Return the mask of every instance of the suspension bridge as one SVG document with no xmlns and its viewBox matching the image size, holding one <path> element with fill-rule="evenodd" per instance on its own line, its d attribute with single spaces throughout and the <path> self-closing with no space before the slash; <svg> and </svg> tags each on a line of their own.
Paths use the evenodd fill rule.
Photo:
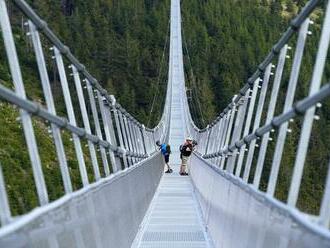
<svg viewBox="0 0 330 248">
<path fill-rule="evenodd" d="M 311 0 L 291 22 L 287 29 L 248 81 L 219 116 L 203 130 L 195 126 L 190 114 L 186 94 L 183 62 L 180 0 L 171 0 L 169 70 L 166 97 L 163 114 L 159 124 L 153 129 L 147 128 L 126 111 L 97 81 L 24 0 L 13 0 L 17 8 L 29 20 L 25 23 L 32 43 L 45 101 L 45 106 L 27 98 L 15 42 L 5 0 L 0 0 L 0 19 L 1 31 L 14 88 L 13 90 L 0 83 L 0 98 L 18 109 L 30 160 L 40 206 L 21 216 L 12 216 L 6 188 L 6 180 L 0 168 L 0 247 L 125 247 L 172 248 L 236 247 L 330 247 L 330 168 L 328 168 L 318 215 L 311 215 L 300 210 L 297 205 L 313 123 L 319 118 L 317 111 L 330 94 L 330 84 L 324 81 L 327 55 L 330 37 L 330 4 L 325 1 Z M 49 124 L 65 193 L 64 197 L 50 202 L 33 123 L 36 117 Z M 275 198 L 281 161 L 287 137 L 290 133 L 290 123 L 298 118 L 302 118 L 301 128 L 287 201 L 280 201 Z M 299 85 L 299 75 L 312 25 L 311 16 L 320 9 L 324 12 L 308 95 L 296 102 L 296 90 Z M 50 49 L 58 71 L 67 117 L 57 115 L 46 63 L 45 42 Z M 70 133 L 83 187 L 74 192 L 63 140 L 63 130 Z M 190 158 L 189 177 L 183 177 L 178 174 L 180 159 L 178 148 L 188 135 L 198 141 L 197 149 Z M 175 173 L 165 175 L 163 158 L 154 143 L 158 140 L 171 144 L 173 152 L 170 159 Z M 284 70 L 289 72 L 284 104 L 281 114 L 275 111 L 282 84 Z M 271 160 L 266 190 L 260 188 L 266 160 Z M 89 179 L 86 167 L 86 153 L 90 157 L 95 181 Z M 292 63 L 287 63 L 289 50 L 293 54 Z M 69 72 L 75 85 L 69 85 Z M 273 149 L 271 154 L 267 153 L 272 143 Z M 289 48 L 289 42 L 295 46 Z"/>
</svg>

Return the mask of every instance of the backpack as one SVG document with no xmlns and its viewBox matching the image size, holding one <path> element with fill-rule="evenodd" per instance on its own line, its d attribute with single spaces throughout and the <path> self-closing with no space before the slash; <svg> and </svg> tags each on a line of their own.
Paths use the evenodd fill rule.
<svg viewBox="0 0 330 248">
<path fill-rule="evenodd" d="M 188 156 L 190 156 L 192 152 L 192 146 L 183 144 L 183 145 L 180 146 L 180 151 L 181 153 L 180 158 L 181 156 L 181 155 Z M 190 148 L 190 152 L 188 149 L 188 151 L 185 149 Z"/>
<path fill-rule="evenodd" d="M 168 143 L 166 146 L 166 153 L 169 154 L 171 153 L 170 145 Z"/>
<path fill-rule="evenodd" d="M 166 154 L 167 148 L 166 150 L 167 145 L 166 144 L 162 144 L 161 146 L 161 150 L 162 154 Z"/>
</svg>

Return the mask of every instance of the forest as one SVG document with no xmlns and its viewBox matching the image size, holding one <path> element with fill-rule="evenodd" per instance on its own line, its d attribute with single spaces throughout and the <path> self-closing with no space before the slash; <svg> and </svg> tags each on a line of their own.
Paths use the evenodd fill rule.
<svg viewBox="0 0 330 248">
<path fill-rule="evenodd" d="M 27 1 L 42 18 L 47 21 L 49 27 L 53 30 L 110 94 L 114 95 L 124 108 L 143 123 L 148 123 L 149 128 L 155 126 L 160 118 L 165 98 L 164 94 L 167 86 L 169 18 L 170 0 L 96 0 L 92 1 L 74 0 L 30 0 Z M 197 125 L 202 128 L 216 117 L 227 105 L 233 96 L 245 83 L 285 30 L 290 21 L 301 9 L 307 1 L 303 0 L 187 0 L 182 2 L 184 62 L 187 90 L 192 116 Z M 16 215 L 28 212 L 38 204 L 28 155 L 24 152 L 16 153 L 24 148 L 24 139 L 20 125 L 16 120 L 18 114 L 8 104 L 0 101 L 0 160 L 6 178 L 12 212 Z M 308 169 L 303 195 L 299 201 L 299 207 L 308 212 L 315 214 L 318 210 L 319 198 L 323 191 L 324 177 L 329 151 L 326 136 L 322 135 L 322 130 L 329 129 L 329 117 L 326 110 L 312 141 L 322 144 L 321 156 L 315 153 L 309 160 L 321 165 L 319 170 Z M 9 0 L 8 5 L 16 41 L 19 45 L 18 50 L 28 97 L 43 103 L 37 73 L 26 73 L 35 67 L 33 52 L 26 29 L 22 24 L 26 19 L 20 15 L 14 4 Z M 35 124 L 38 141 L 42 148 L 41 154 L 51 200 L 55 200 L 64 194 L 60 174 L 57 168 L 54 150 L 46 147 L 52 147 L 45 124 L 37 121 Z M 291 164 L 279 173 L 283 180 L 275 196 L 282 200 L 286 198 L 290 175 L 294 160 L 294 145 L 292 145 L 285 156 L 285 163 Z M 65 109 L 60 91 L 59 79 L 54 63 L 49 59 L 48 68 L 51 79 L 53 93 L 57 102 L 58 112 L 65 115 Z M 0 38 L 0 83 L 12 88 L 11 77 L 8 69 L 2 38 Z M 68 151 L 68 159 L 75 189 L 81 188 L 81 184 L 72 146 Z M 69 134 L 63 133 L 64 140 L 70 148 Z M 291 139 L 294 144 L 298 137 L 293 135 Z M 311 43 L 312 48 L 317 43 Z M 303 92 L 307 86 L 302 86 Z"/>
</svg>

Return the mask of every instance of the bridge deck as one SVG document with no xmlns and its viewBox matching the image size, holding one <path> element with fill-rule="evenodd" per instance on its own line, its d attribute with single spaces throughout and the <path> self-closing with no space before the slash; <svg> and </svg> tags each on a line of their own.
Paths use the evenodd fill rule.
<svg viewBox="0 0 330 248">
<path fill-rule="evenodd" d="M 132 247 L 147 248 L 203 248 L 210 247 L 206 233 L 202 221 L 199 205 L 194 195 L 193 188 L 190 178 L 181 176 L 178 173 L 178 166 L 174 166 L 174 173 L 170 174 L 165 174 L 162 178 L 158 189 L 143 222 L 142 226 Z"/>
</svg>

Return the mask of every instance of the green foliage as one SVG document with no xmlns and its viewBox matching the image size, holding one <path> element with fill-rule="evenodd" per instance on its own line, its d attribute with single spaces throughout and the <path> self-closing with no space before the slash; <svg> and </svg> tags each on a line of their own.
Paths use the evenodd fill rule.
<svg viewBox="0 0 330 248">
<path fill-rule="evenodd" d="M 182 1 L 182 7 L 184 32 L 194 74 L 193 79 L 188 72 L 187 81 L 188 87 L 192 88 L 194 98 L 190 103 L 190 108 L 196 123 L 200 126 L 204 126 L 201 120 L 202 116 L 196 106 L 197 98 L 201 103 L 205 120 L 209 122 L 228 105 L 232 98 L 247 81 L 248 77 L 251 76 L 287 27 L 289 22 L 307 1 L 277 0 L 218 1 L 214 0 L 206 1 Z M 314 124 L 299 197 L 297 205 L 300 209 L 312 214 L 318 213 L 323 192 L 328 163 L 330 147 L 328 143 L 329 137 L 324 130 L 328 130 L 330 108 L 325 104 L 320 111 L 321 120 Z M 287 139 L 281 164 L 275 196 L 286 203 L 290 186 L 301 129 L 301 119 L 298 123 L 290 124 L 290 128 L 294 130 Z M 300 75 L 297 89 L 296 100 L 302 99 L 308 93 L 319 36 L 322 17 L 322 12 L 317 10 L 313 13 L 312 17 L 316 24 L 312 27 L 313 35 L 308 37 L 305 52 L 303 64 Z M 290 60 L 286 60 L 287 65 L 285 70 L 279 95 L 275 115 L 282 113 L 289 77 Z M 262 190 L 266 190 L 272 161 L 275 142 L 271 142 L 268 148 L 261 185 Z M 329 71 L 327 67 L 323 81 L 329 82 Z M 252 167 L 254 171 L 258 152 L 256 151 Z M 190 71 L 190 64 L 187 59 L 184 66 Z M 289 43 L 294 48 L 296 36 Z M 190 80 L 197 84 L 196 90 Z"/>
<path fill-rule="evenodd" d="M 167 83 L 168 44 L 166 45 L 166 34 L 168 29 L 170 1 L 147 0 L 143 1 L 117 0 L 74 1 L 73 15 L 64 15 L 61 11 L 60 1 L 29 0 L 28 1 L 41 17 L 48 22 L 49 27 L 58 35 L 77 57 L 110 93 L 115 95 L 118 101 L 144 124 L 150 119 L 150 126 L 157 124 L 161 115 Z M 204 1 L 191 0 L 182 2 L 183 25 L 185 46 L 184 52 L 187 87 L 191 89 L 190 109 L 196 124 L 201 127 L 215 118 L 218 113 L 223 110 L 264 58 L 278 39 L 291 18 L 303 7 L 307 0 L 244 0 L 239 1 L 225 0 L 212 0 Z M 14 215 L 25 213 L 38 205 L 31 166 L 22 129 L 17 121 L 18 111 L 6 103 L 0 102 L 0 161 L 3 167 L 12 210 Z M 321 123 L 313 130 L 311 153 L 307 163 L 300 200 L 297 206 L 312 213 L 317 212 L 319 199 L 322 193 L 327 160 L 324 155 L 329 153 L 328 140 L 324 130 L 329 130 L 329 102 L 321 114 Z M 9 1 L 14 33 L 28 97 L 42 103 L 44 101 L 32 48 L 21 24 L 22 18 Z M 34 117 L 34 126 L 50 198 L 54 200 L 64 194 L 63 185 L 53 142 L 48 132 L 47 124 Z M 275 196 L 285 201 L 289 185 L 297 147 L 298 135 L 292 135 L 288 142 L 282 163 L 279 186 Z M 69 133 L 65 132 L 62 135 L 73 185 L 76 190 L 82 186 L 74 148 Z M 306 94 L 317 42 L 313 39 L 308 45 L 309 54 L 303 59 L 306 65 L 300 79 L 301 83 L 297 93 L 299 100 Z M 53 61 L 48 58 L 47 63 L 58 114 L 66 116 L 66 112 L 57 73 L 53 68 Z M 0 83 L 8 87 L 13 88 L 2 41 L 0 47 Z M 265 190 L 273 154 L 268 151 L 261 186 Z M 89 179 L 93 182 L 93 174 L 90 159 L 86 156 Z M 156 93 L 154 110 L 150 117 L 149 113 Z M 268 146 L 270 151 L 274 149 L 274 142 Z M 312 168 L 315 163 L 319 164 L 318 168 Z M 165 59 L 161 59 L 165 48 Z M 84 151 L 88 152 L 83 141 Z M 301 127 L 296 123 L 296 130 Z"/>
<path fill-rule="evenodd" d="M 130 112 L 146 124 L 148 119 L 154 92 L 159 90 L 159 96 L 155 104 L 155 110 L 152 114 L 150 125 L 155 125 L 158 121 L 162 111 L 163 100 L 166 87 L 167 65 L 167 59 L 163 60 L 162 73 L 158 81 L 158 75 L 165 42 L 168 25 L 168 19 L 169 1 L 160 2 L 156 1 L 137 2 L 129 0 L 123 1 L 75 1 L 74 11 L 71 16 L 66 16 L 61 13 L 60 1 L 48 1 L 30 0 L 30 4 L 52 29 L 88 69 L 110 93 L 115 95 L 118 101 Z M 19 115 L 18 111 L 10 105 L 0 101 L 0 162 L 4 170 L 5 177 L 11 208 L 13 215 L 24 214 L 39 205 L 33 176 L 32 167 L 27 150 L 22 124 L 17 119 Z M 45 105 L 36 62 L 30 39 L 26 34 L 27 29 L 21 24 L 26 20 L 10 1 L 8 7 L 25 88 L 28 98 Z M 63 184 L 55 149 L 48 124 L 37 118 L 33 118 L 34 130 L 36 137 L 50 200 L 55 200 L 64 194 Z M 62 116 L 67 116 L 58 73 L 51 58 L 52 52 L 48 49 L 50 44 L 42 37 L 57 113 Z M 63 132 L 62 136 L 73 186 L 74 189 L 79 189 L 82 185 L 74 147 L 71 140 L 71 135 L 67 132 Z M 14 88 L 8 66 L 2 38 L 0 36 L 0 82 L 7 87 Z M 85 141 L 82 141 L 89 180 L 94 181 L 93 172 Z M 73 85 L 72 78 L 68 77 L 70 89 Z M 79 114 L 76 121 L 81 122 Z M 98 157 L 100 167 L 102 161 Z M 102 175 L 104 169 L 100 169 Z"/>
<path fill-rule="evenodd" d="M 277 1 L 267 2 L 263 3 L 257 0 L 241 1 L 224 1 L 210 0 L 201 2 L 195 1 L 184 1 L 182 6 L 183 20 L 183 27 L 185 32 L 188 49 L 190 53 L 192 64 L 196 78 L 196 82 L 203 82 L 210 89 L 208 94 L 203 96 L 209 100 L 201 104 L 203 109 L 209 109 L 210 103 L 215 106 L 215 111 L 205 119 L 208 121 L 212 120 L 216 114 L 223 110 L 230 101 L 232 96 L 246 83 L 246 79 L 256 70 L 257 64 L 261 62 L 274 43 L 279 37 L 283 29 L 283 25 L 289 21 L 281 17 L 281 4 Z M 277 13 L 273 12 L 272 8 L 276 9 Z M 202 87 L 199 83 L 198 88 Z M 189 68 L 186 62 L 186 68 Z"/>
</svg>

